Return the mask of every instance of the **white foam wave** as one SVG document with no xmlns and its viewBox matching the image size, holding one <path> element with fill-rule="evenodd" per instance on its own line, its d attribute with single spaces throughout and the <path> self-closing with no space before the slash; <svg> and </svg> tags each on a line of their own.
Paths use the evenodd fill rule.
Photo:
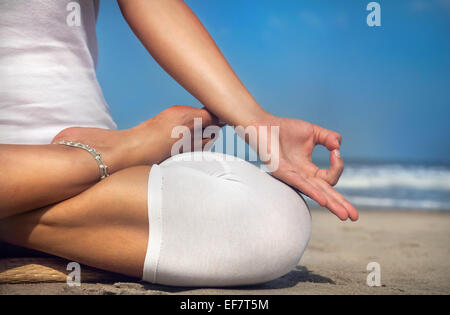
<svg viewBox="0 0 450 315">
<path fill-rule="evenodd" d="M 450 191 L 450 170 L 442 167 L 425 167 L 421 166 L 417 167 L 409 166 L 407 167 L 399 165 L 385 165 L 381 166 L 351 166 L 346 168 L 336 187 L 346 189 L 367 189 L 386 188 L 399 187 L 419 189 L 442 190 L 446 190 Z"/>
<path fill-rule="evenodd" d="M 401 208 L 410 209 L 417 209 L 440 210 L 450 210 L 450 202 L 441 202 L 434 200 L 419 200 L 401 199 L 387 198 L 369 197 L 365 197 L 347 196 L 348 200 L 356 206 L 379 207 Z"/>
</svg>

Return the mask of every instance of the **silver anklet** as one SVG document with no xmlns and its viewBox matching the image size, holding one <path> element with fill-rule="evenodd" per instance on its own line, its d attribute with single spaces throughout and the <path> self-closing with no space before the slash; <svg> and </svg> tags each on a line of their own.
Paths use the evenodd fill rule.
<svg viewBox="0 0 450 315">
<path fill-rule="evenodd" d="M 61 141 L 53 143 L 56 144 L 62 145 L 79 148 L 83 149 L 87 151 L 93 156 L 97 163 L 99 167 L 100 173 L 100 180 L 101 180 L 109 176 L 108 169 L 103 160 L 100 154 L 93 148 L 87 145 L 81 143 L 68 141 Z"/>
</svg>

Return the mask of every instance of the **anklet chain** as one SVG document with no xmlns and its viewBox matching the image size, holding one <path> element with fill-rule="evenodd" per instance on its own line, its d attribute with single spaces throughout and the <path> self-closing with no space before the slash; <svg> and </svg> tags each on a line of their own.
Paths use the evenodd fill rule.
<svg viewBox="0 0 450 315">
<path fill-rule="evenodd" d="M 103 160 L 100 154 L 93 148 L 87 145 L 81 143 L 68 141 L 61 141 L 53 143 L 56 144 L 74 147 L 83 149 L 87 151 L 93 156 L 97 163 L 99 167 L 100 173 L 100 180 L 101 180 L 109 176 L 108 169 Z"/>
</svg>

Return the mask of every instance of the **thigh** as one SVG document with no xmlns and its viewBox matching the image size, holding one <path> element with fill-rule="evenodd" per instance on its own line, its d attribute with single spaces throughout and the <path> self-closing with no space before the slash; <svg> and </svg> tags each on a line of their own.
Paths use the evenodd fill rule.
<svg viewBox="0 0 450 315">
<path fill-rule="evenodd" d="M 260 283 L 274 279 L 290 271 L 298 262 L 309 240 L 311 229 L 311 219 L 308 209 L 301 196 L 291 188 L 248 162 L 218 153 L 204 152 L 197 152 L 177 155 L 161 163 L 159 167 L 161 180 L 160 202 L 154 205 L 150 204 L 150 242 L 159 242 L 150 247 L 148 263 L 144 269 L 144 280 L 162 284 L 182 286 L 224 286 Z M 159 192 L 153 191 L 149 195 L 156 196 Z"/>
<path fill-rule="evenodd" d="M 136 277 L 141 277 L 147 246 L 149 232 L 147 204 L 148 200 L 148 179 L 151 166 L 139 166 L 120 171 L 93 186 L 79 195 L 56 204 L 2 220 L 0 220 L 0 239 L 10 243 L 42 251 L 95 267 Z"/>
</svg>

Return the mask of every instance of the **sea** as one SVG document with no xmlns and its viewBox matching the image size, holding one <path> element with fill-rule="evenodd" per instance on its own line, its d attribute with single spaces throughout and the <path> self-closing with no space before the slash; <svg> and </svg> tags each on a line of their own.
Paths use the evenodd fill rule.
<svg viewBox="0 0 450 315">
<path fill-rule="evenodd" d="M 338 183 L 335 188 L 345 196 L 355 207 L 365 208 L 388 209 L 411 210 L 425 210 L 430 211 L 434 210 L 445 211 L 450 211 L 450 165 L 432 165 L 397 163 L 372 163 L 354 162 L 352 163 L 346 163 L 345 169 Z M 315 204 L 310 199 L 308 203 Z"/>
</svg>

